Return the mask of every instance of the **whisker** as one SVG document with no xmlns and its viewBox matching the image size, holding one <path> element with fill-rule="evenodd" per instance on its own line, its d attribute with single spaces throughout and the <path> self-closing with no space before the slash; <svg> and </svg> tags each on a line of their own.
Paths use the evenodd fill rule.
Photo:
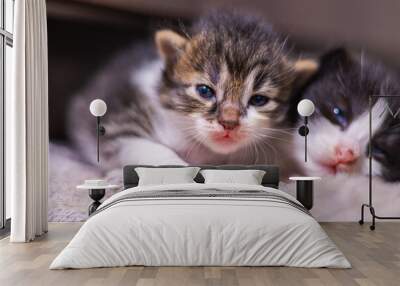
<svg viewBox="0 0 400 286">
<path fill-rule="evenodd" d="M 289 143 L 293 141 L 289 140 L 279 137 L 277 137 L 265 134 L 253 134 L 253 136 L 259 139 L 264 139 L 266 138 L 276 140 L 283 142 Z"/>
<path fill-rule="evenodd" d="M 277 155 L 278 151 L 277 150 L 274 146 L 270 144 L 266 141 L 262 141 L 261 144 L 271 149 L 272 153 L 271 155 L 272 155 L 271 161 L 268 160 L 270 158 L 267 158 L 267 161 L 266 163 L 272 163 L 276 162 Z"/>
</svg>

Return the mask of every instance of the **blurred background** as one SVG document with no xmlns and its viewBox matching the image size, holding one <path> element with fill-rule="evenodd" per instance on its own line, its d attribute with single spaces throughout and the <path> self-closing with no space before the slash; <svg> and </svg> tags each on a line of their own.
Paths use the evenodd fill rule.
<svg viewBox="0 0 400 286">
<path fill-rule="evenodd" d="M 70 98 L 87 82 L 96 71 L 100 67 L 118 51 L 130 43 L 151 37 L 153 31 L 160 27 L 189 24 L 192 19 L 212 8 L 232 8 L 260 15 L 272 23 L 276 30 L 288 34 L 297 47 L 313 52 L 343 45 L 356 50 L 362 50 L 396 68 L 400 67 L 400 35 L 399 24 L 400 0 L 338 0 L 334 1 L 320 0 L 211 0 L 78 0 L 47 0 L 48 14 L 50 130 L 51 139 L 59 141 L 67 140 L 65 132 L 65 115 Z"/>
<path fill-rule="evenodd" d="M 332 48 L 343 46 L 356 51 L 364 50 L 369 56 L 377 58 L 394 68 L 400 68 L 400 46 L 399 23 L 400 1 L 395 0 L 231 0 L 63 0 L 47 0 L 48 16 L 49 74 L 50 145 L 49 221 L 84 221 L 87 217 L 87 210 L 90 200 L 86 192 L 77 191 L 75 187 L 87 178 L 100 178 L 104 176 L 98 167 L 84 163 L 79 153 L 69 144 L 66 132 L 66 116 L 71 98 L 87 83 L 102 66 L 121 50 L 135 42 L 151 39 L 155 30 L 168 27 L 178 29 L 183 25 L 189 25 L 197 16 L 215 8 L 223 8 L 234 9 L 263 17 L 273 25 L 276 30 L 288 35 L 297 50 L 306 53 L 318 54 Z M 324 180 L 319 187 L 315 200 L 320 200 L 313 213 L 321 221 L 341 221 L 352 220 L 359 215 L 359 206 L 365 198 L 367 178 L 361 176 L 351 180 L 335 177 L 330 181 Z M 397 184 L 386 184 L 375 188 L 382 193 L 376 196 L 385 215 L 391 215 L 398 210 L 399 193 Z M 281 187 L 294 194 L 295 184 Z M 93 117 L 93 129 L 96 121 Z"/>
</svg>

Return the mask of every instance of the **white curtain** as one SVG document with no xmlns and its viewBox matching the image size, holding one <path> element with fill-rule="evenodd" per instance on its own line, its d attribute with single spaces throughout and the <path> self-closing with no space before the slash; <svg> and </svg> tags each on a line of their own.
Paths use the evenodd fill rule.
<svg viewBox="0 0 400 286">
<path fill-rule="evenodd" d="M 7 184 L 11 189 L 11 231 L 10 242 L 28 242 L 47 231 L 48 226 L 47 217 L 48 169 L 48 87 L 47 38 L 46 7 L 45 0 L 19 0 L 15 2 L 14 43 L 14 58 L 15 62 L 14 71 L 13 93 L 6 100 L 6 156 L 6 178 Z"/>
</svg>

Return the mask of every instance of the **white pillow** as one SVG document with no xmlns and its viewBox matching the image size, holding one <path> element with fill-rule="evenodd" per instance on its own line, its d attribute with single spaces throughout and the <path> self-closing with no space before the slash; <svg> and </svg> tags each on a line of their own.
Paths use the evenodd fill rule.
<svg viewBox="0 0 400 286">
<path fill-rule="evenodd" d="M 257 185 L 261 185 L 264 176 L 266 172 L 261 170 L 223 170 L 207 169 L 200 172 L 204 178 L 206 184 L 211 183 L 227 183 L 242 184 Z"/>
<path fill-rule="evenodd" d="M 170 168 L 156 168 L 136 167 L 135 170 L 139 177 L 138 186 L 154 185 L 177 184 L 191 183 L 195 183 L 193 179 L 195 178 L 200 169 L 199 167 L 192 167 Z"/>
</svg>

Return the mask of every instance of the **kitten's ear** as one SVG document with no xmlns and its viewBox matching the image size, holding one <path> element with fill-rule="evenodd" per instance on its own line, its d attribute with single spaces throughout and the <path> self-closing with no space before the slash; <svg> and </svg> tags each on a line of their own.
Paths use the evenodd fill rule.
<svg viewBox="0 0 400 286">
<path fill-rule="evenodd" d="M 156 32 L 155 36 L 155 40 L 159 54 L 163 58 L 166 63 L 171 64 L 175 63 L 184 49 L 185 45 L 188 41 L 186 38 L 171 30 L 161 30 Z"/>
<path fill-rule="evenodd" d="M 309 79 L 317 72 L 319 67 L 319 63 L 317 60 L 311 59 L 300 59 L 294 62 L 294 69 L 296 73 L 296 82 L 301 84 L 302 83 L 303 83 Z"/>
<path fill-rule="evenodd" d="M 347 66 L 351 65 L 353 60 L 351 55 L 346 49 L 342 48 L 338 48 L 330 51 L 321 56 L 320 62 L 321 68 L 321 70 L 329 70 L 331 71 L 339 68 L 343 68 Z"/>
</svg>

